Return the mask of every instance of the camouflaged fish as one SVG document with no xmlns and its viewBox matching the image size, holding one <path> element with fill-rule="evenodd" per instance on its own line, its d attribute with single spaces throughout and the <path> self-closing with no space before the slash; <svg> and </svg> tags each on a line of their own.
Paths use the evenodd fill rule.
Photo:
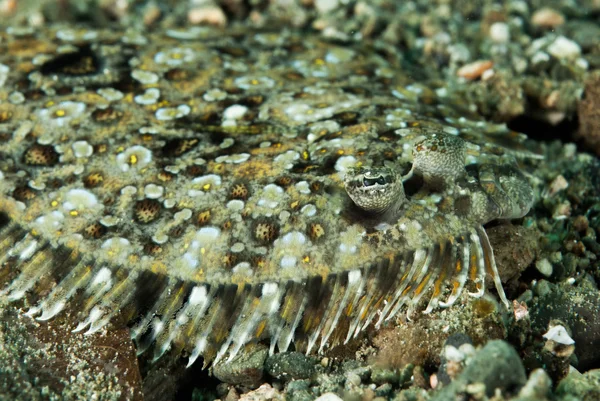
<svg viewBox="0 0 600 401">
<path fill-rule="evenodd" d="M 33 305 L 26 314 L 41 321 L 49 320 L 68 306 L 80 314 L 77 332 L 94 333 L 119 316 L 127 318 L 140 353 L 152 345 L 156 359 L 170 348 L 188 351 L 190 365 L 201 355 L 205 364 L 232 358 L 249 342 L 270 338 L 270 351 L 285 351 L 292 345 L 308 353 L 346 342 L 370 325 L 379 326 L 402 311 L 452 306 L 467 287 L 474 297 L 484 294 L 486 273 L 492 278 L 501 300 L 508 305 L 483 225 L 491 220 L 523 217 L 533 204 L 532 190 L 513 158 L 530 157 L 521 136 L 500 125 L 483 122 L 439 88 L 414 81 L 404 75 L 401 55 L 363 45 L 332 43 L 306 34 L 255 32 L 224 33 L 203 28 L 147 34 L 66 28 L 41 31 L 14 28 L 0 34 L 0 256 L 2 295 L 10 300 L 30 299 Z"/>
</svg>

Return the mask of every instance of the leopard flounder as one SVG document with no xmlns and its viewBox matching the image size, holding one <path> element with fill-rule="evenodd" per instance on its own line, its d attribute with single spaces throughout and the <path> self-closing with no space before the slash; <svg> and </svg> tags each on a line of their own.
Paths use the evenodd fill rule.
<svg viewBox="0 0 600 401">
<path fill-rule="evenodd" d="M 295 347 L 308 353 L 348 341 L 370 325 L 379 326 L 402 310 L 412 311 L 427 300 L 425 311 L 452 305 L 469 285 L 473 296 L 484 294 L 486 273 L 491 276 L 501 300 L 508 305 L 483 225 L 492 220 L 525 216 L 533 202 L 532 190 L 514 160 L 523 157 L 536 157 L 525 149 L 523 136 L 477 118 L 464 106 L 445 96 L 443 88 L 416 82 L 403 73 L 402 55 L 365 45 L 328 42 L 308 34 L 256 32 L 222 32 L 204 28 L 151 33 L 66 29 L 9 31 L 1 34 L 0 71 L 0 276 L 5 284 L 2 297 L 35 302 L 26 314 L 44 322 L 70 305 L 81 315 L 77 331 L 96 332 L 118 316 L 126 316 L 140 353 L 152 345 L 156 359 L 170 348 L 188 351 L 190 365 L 201 355 L 205 364 L 234 357 L 247 343 L 269 337 L 271 352 Z"/>
</svg>

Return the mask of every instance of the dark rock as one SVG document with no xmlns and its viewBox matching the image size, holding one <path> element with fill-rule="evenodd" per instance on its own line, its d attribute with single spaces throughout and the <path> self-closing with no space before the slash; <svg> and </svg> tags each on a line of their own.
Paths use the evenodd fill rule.
<svg viewBox="0 0 600 401">
<path fill-rule="evenodd" d="M 315 372 L 315 365 L 318 363 L 316 359 L 297 352 L 288 352 L 284 353 L 275 354 L 267 358 L 265 365 L 266 371 L 272 376 L 276 378 L 285 380 L 294 379 L 294 380 L 310 378 Z"/>
<path fill-rule="evenodd" d="M 452 383 L 433 396 L 432 401 L 440 401 L 460 399 L 460 394 L 466 394 L 467 386 L 476 383 L 481 383 L 485 385 L 485 392 L 488 397 L 492 397 L 498 387 L 503 394 L 516 393 L 525 384 L 527 379 L 524 367 L 517 352 L 507 342 L 495 340 L 491 341 L 474 356 L 466 367 Z"/>
<path fill-rule="evenodd" d="M 596 401 L 600 399 L 600 369 L 595 369 L 582 374 L 578 372 L 573 372 L 560 382 L 556 390 L 556 395 L 565 397 L 570 395 L 578 398 L 575 398 L 580 401 Z"/>
<path fill-rule="evenodd" d="M 244 352 L 239 353 L 232 361 L 228 362 L 225 360 L 216 364 L 212 369 L 213 375 L 218 379 L 226 383 L 252 388 L 257 388 L 261 383 L 263 375 L 265 362 L 269 350 L 264 345 L 258 344 L 253 344 L 245 348 Z"/>
</svg>

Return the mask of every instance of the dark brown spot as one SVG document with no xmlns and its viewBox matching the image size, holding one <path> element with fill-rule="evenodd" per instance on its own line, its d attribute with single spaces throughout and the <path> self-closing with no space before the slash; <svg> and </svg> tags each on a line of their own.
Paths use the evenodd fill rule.
<svg viewBox="0 0 600 401">
<path fill-rule="evenodd" d="M 25 164 L 33 166 L 52 166 L 58 163 L 59 158 L 59 154 L 55 151 L 54 147 L 50 145 L 46 145 L 34 144 L 30 148 L 26 150 L 23 156 L 23 160 Z"/>
<path fill-rule="evenodd" d="M 108 149 L 108 145 L 104 143 L 100 144 L 97 144 L 93 146 L 94 150 L 94 153 L 106 153 Z"/>
<path fill-rule="evenodd" d="M 309 237 L 312 241 L 317 242 L 323 239 L 324 239 L 326 233 L 324 227 L 321 223 L 317 222 L 313 222 L 308 225 L 307 233 Z"/>
<path fill-rule="evenodd" d="M 173 227 L 169 232 L 169 237 L 176 238 L 178 238 L 182 236 L 185 231 L 185 225 L 180 225 Z"/>
<path fill-rule="evenodd" d="M 170 81 L 184 81 L 189 79 L 190 77 L 190 72 L 186 70 L 176 68 L 170 70 L 165 73 L 165 78 Z"/>
<path fill-rule="evenodd" d="M 195 138 L 180 138 L 176 139 L 173 139 L 166 142 L 162 150 L 163 155 L 168 157 L 179 156 L 189 151 L 195 147 L 199 143 L 199 139 Z"/>
<path fill-rule="evenodd" d="M 24 186 L 19 186 L 14 189 L 13 193 L 13 197 L 17 200 L 23 202 L 25 202 L 29 200 L 34 199 L 37 195 L 36 191 L 34 190 L 30 187 L 26 185 L 22 185 Z"/>
<path fill-rule="evenodd" d="M 97 222 L 95 222 L 91 224 L 84 228 L 83 233 L 84 237 L 90 239 L 96 239 L 100 238 L 107 232 L 107 228 L 101 224 Z"/>
<path fill-rule="evenodd" d="M 253 95 L 241 100 L 240 103 L 244 105 L 249 107 L 253 107 L 260 106 L 264 101 L 264 96 L 260 95 Z"/>
<path fill-rule="evenodd" d="M 223 256 L 222 261 L 224 266 L 229 268 L 233 267 L 236 263 L 238 259 L 238 255 L 230 252 Z"/>
<path fill-rule="evenodd" d="M 93 188 L 98 186 L 101 185 L 104 179 L 103 175 L 99 172 L 93 172 L 84 177 L 83 182 L 85 187 L 88 188 Z"/>
<path fill-rule="evenodd" d="M 276 184 L 285 188 L 286 187 L 293 183 L 293 179 L 289 176 L 280 176 L 282 177 L 278 177 L 275 182 Z"/>
<path fill-rule="evenodd" d="M 253 224 L 252 233 L 254 237 L 259 243 L 264 244 L 268 244 L 273 242 L 277 237 L 279 232 L 279 228 L 278 224 L 272 221 L 266 220 L 260 220 L 262 221 L 257 221 Z"/>
<path fill-rule="evenodd" d="M 172 180 L 174 175 L 173 174 L 166 171 L 162 171 L 158 173 L 157 177 L 160 181 L 165 182 L 171 181 Z"/>
<path fill-rule="evenodd" d="M 13 112 L 7 110 L 4 110 L 0 111 L 0 123 L 4 123 L 10 120 L 13 116 Z"/>
<path fill-rule="evenodd" d="M 197 216 L 196 221 L 198 225 L 203 226 L 209 223 L 212 217 L 211 212 L 209 209 L 205 209 L 207 210 L 200 211 Z"/>
<path fill-rule="evenodd" d="M 313 181 L 310 185 L 310 188 L 312 192 L 317 193 L 321 192 L 323 189 L 323 185 L 321 182 L 317 181 Z"/>
<path fill-rule="evenodd" d="M 154 256 L 158 255 L 163 252 L 162 251 L 162 247 L 160 245 L 153 242 L 148 242 L 144 247 L 144 252 L 148 255 Z"/>
<path fill-rule="evenodd" d="M 230 199 L 233 199 L 246 200 L 249 198 L 250 194 L 247 184 L 243 182 L 237 182 L 232 185 L 232 186 L 230 190 Z"/>
<path fill-rule="evenodd" d="M 95 110 L 92 114 L 92 118 L 97 122 L 110 123 L 117 121 L 122 117 L 124 113 L 118 110 L 109 107 L 105 109 L 99 109 Z"/>
<path fill-rule="evenodd" d="M 159 216 L 161 208 L 160 202 L 154 199 L 145 199 L 137 202 L 134 208 L 134 216 L 136 220 L 141 223 L 146 224 L 156 220 Z"/>
<path fill-rule="evenodd" d="M 202 175 L 206 173 L 206 168 L 205 166 L 197 165 L 191 165 L 186 168 L 185 172 L 188 177 L 197 177 Z"/>
</svg>

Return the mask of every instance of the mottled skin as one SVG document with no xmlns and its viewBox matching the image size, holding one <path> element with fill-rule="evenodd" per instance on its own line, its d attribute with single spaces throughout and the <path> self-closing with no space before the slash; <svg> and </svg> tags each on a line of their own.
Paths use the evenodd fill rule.
<svg viewBox="0 0 600 401">
<path fill-rule="evenodd" d="M 29 314 L 44 320 L 51 318 L 84 288 L 80 330 L 97 331 L 124 309 L 134 317 L 133 335 L 142 350 L 154 343 L 157 357 L 171 346 L 191 350 L 190 364 L 201 354 L 206 362 L 234 354 L 247 342 L 270 335 L 272 348 L 286 349 L 292 341 L 302 350 L 348 340 L 377 317 L 389 319 L 406 304 L 412 311 L 426 292 L 430 293 L 429 312 L 451 283 L 446 307 L 454 303 L 469 279 L 475 283 L 477 296 L 483 294 L 486 269 L 493 277 L 501 297 L 505 300 L 482 224 L 494 219 L 521 217 L 532 204 L 531 187 L 511 161 L 511 153 L 526 155 L 519 135 L 500 139 L 508 148 L 495 146 L 505 127 L 462 119 L 450 100 L 436 95 L 435 91 L 402 75 L 399 62 L 386 60 L 360 46 L 338 46 L 306 35 L 232 32 L 230 37 L 210 30 L 150 34 L 51 30 L 20 36 L 2 34 L 0 62 L 9 68 L 0 91 L 0 261 L 10 272 L 3 295 L 19 300 L 28 292 L 47 294 Z M 59 283 L 50 290 L 39 285 L 42 275 Z"/>
</svg>

